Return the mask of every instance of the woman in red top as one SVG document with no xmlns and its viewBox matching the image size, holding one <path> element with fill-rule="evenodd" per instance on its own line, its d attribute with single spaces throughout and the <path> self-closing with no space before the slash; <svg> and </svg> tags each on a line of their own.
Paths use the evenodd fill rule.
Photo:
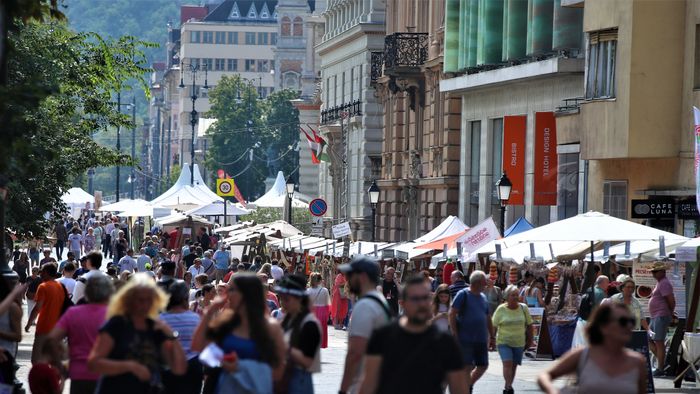
<svg viewBox="0 0 700 394">
<path fill-rule="evenodd" d="M 338 273 L 335 278 L 333 290 L 331 313 L 333 320 L 334 327 L 337 329 L 342 329 L 344 320 L 348 312 L 348 298 L 345 289 L 346 280 L 344 274 Z"/>
</svg>

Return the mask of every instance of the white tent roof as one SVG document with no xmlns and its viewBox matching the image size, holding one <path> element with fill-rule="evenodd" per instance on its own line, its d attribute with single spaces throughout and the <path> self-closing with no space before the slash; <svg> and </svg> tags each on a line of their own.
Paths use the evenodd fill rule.
<svg viewBox="0 0 700 394">
<path fill-rule="evenodd" d="M 128 199 L 124 199 L 117 202 L 101 206 L 99 211 L 114 212 L 122 212 L 127 211 L 144 206 L 144 205 L 148 204 L 148 201 L 141 199 L 133 199 L 135 200 Z"/>
<path fill-rule="evenodd" d="M 625 256 L 626 246 L 624 242 L 611 246 L 608 250 L 608 257 L 615 256 L 617 261 L 628 260 L 640 257 L 653 258 L 660 248 L 658 239 L 657 241 L 634 241 L 630 242 L 629 256 Z M 681 240 L 672 240 L 670 243 L 666 241 L 666 254 L 670 253 L 678 247 L 684 244 L 686 242 Z M 599 250 L 594 253 L 594 261 L 606 261 L 604 250 Z M 590 260 L 590 254 L 585 257 Z"/>
<path fill-rule="evenodd" d="M 283 173 L 280 170 L 271 189 L 258 199 L 252 203 L 256 207 L 284 208 L 287 200 L 286 183 L 285 178 Z M 295 195 L 292 201 L 292 206 L 295 208 L 304 208 L 308 207 L 308 203 L 299 198 L 301 195 L 295 191 Z"/>
<path fill-rule="evenodd" d="M 193 214 L 203 216 L 224 216 L 224 201 L 215 201 L 211 203 L 204 205 L 186 212 L 189 214 Z M 250 211 L 240 208 L 227 200 L 226 205 L 226 215 L 229 216 L 245 215 L 250 213 Z"/>
<path fill-rule="evenodd" d="M 542 241 L 533 243 L 525 242 L 506 248 L 505 245 L 501 251 L 501 257 L 500 261 L 511 261 L 519 264 L 528 259 L 532 259 L 531 252 L 531 243 L 534 247 L 534 256 L 536 260 L 549 261 L 555 259 L 559 256 L 568 254 L 572 249 L 581 250 L 585 250 L 588 246 L 587 242 L 571 241 L 562 241 L 546 242 Z M 499 256 L 495 253 L 489 256 L 491 260 L 497 260 Z M 504 241 L 500 240 L 496 243 Z"/>
<path fill-rule="evenodd" d="M 94 196 L 91 195 L 82 189 L 78 187 L 74 187 L 69 189 L 66 193 L 64 193 L 61 199 L 66 205 L 73 206 L 83 206 L 87 203 L 94 204 L 95 202 Z"/>
<path fill-rule="evenodd" d="M 188 219 L 188 216 L 192 217 L 193 223 L 204 224 L 212 224 L 208 221 L 206 219 L 199 216 L 193 215 L 187 215 L 183 213 L 175 211 L 175 212 L 168 216 L 157 219 L 156 220 L 157 223 L 162 226 L 170 225 L 179 223 Z"/>
<path fill-rule="evenodd" d="M 158 205 L 154 205 L 146 202 L 140 205 L 129 208 L 118 213 L 118 216 L 127 217 L 155 217 L 154 210 L 166 210 L 166 216 L 169 210 L 171 215 L 173 211 L 168 208 Z M 163 216 L 163 213 L 159 213 L 159 215 Z"/>
<path fill-rule="evenodd" d="M 450 215 L 434 229 L 426 234 L 413 241 L 418 244 L 428 243 L 463 231 L 469 229 L 469 227 L 461 221 L 458 217 Z"/>
<path fill-rule="evenodd" d="M 677 240 L 689 240 L 682 236 L 614 217 L 594 211 L 586 213 L 538 227 L 522 233 L 514 235 L 503 240 L 505 244 L 511 246 L 522 242 L 555 241 L 601 242 L 608 241 L 632 241 L 641 240 L 658 241 L 660 236 L 664 236 L 667 243 Z"/>
<path fill-rule="evenodd" d="M 175 184 L 169 189 L 158 197 L 151 201 L 151 204 L 169 207 L 185 205 L 194 205 L 199 206 L 206 205 L 215 201 L 224 201 L 207 187 L 202 178 L 197 164 L 194 165 L 194 187 L 190 183 L 191 173 L 189 163 L 184 163 L 179 177 Z"/>
</svg>

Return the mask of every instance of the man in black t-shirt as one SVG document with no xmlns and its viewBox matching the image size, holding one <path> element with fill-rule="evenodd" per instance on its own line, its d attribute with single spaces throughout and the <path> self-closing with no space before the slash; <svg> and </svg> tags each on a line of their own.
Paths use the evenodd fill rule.
<svg viewBox="0 0 700 394">
<path fill-rule="evenodd" d="M 396 282 L 395 273 L 395 268 L 389 266 L 385 271 L 384 278 L 382 282 L 382 292 L 388 304 L 392 311 L 394 316 L 398 316 L 399 308 L 399 288 Z"/>
<path fill-rule="evenodd" d="M 402 394 L 407 393 L 442 394 L 442 381 L 448 381 L 450 394 L 467 394 L 467 389 L 465 372 L 461 354 L 454 338 L 430 323 L 432 315 L 430 290 L 423 277 L 413 277 L 406 283 L 401 296 L 404 314 L 398 321 L 378 329 L 373 334 L 368 343 L 365 364 L 365 376 L 360 394 Z M 406 374 L 406 371 L 419 371 L 419 374 Z"/>
</svg>

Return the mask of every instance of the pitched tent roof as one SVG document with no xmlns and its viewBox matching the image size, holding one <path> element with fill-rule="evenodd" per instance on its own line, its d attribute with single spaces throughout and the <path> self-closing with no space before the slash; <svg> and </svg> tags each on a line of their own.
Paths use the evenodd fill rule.
<svg viewBox="0 0 700 394">
<path fill-rule="evenodd" d="M 286 187 L 286 181 L 283 172 L 279 171 L 271 189 L 258 199 L 251 204 L 256 207 L 282 208 L 285 206 L 287 198 Z M 296 191 L 294 197 L 292 200 L 292 206 L 295 208 L 303 208 L 308 207 L 308 203 L 301 198 L 303 196 Z"/>
<path fill-rule="evenodd" d="M 518 234 L 531 229 L 535 227 L 528 221 L 528 220 L 521 216 L 520 218 L 507 229 L 504 232 L 503 237 L 509 237 L 507 236 Z"/>
<path fill-rule="evenodd" d="M 197 164 L 194 165 L 194 186 L 190 185 L 191 172 L 189 164 L 184 163 L 179 177 L 175 184 L 169 189 L 158 197 L 151 201 L 151 204 L 163 206 L 167 207 L 171 206 L 194 205 L 200 206 L 209 204 L 215 201 L 223 201 L 223 199 L 210 190 L 206 185 L 199 172 L 199 168 Z"/>
<path fill-rule="evenodd" d="M 203 20 L 207 22 L 227 22 L 234 21 L 249 22 L 253 21 L 257 23 L 276 23 L 273 13 L 277 5 L 277 0 L 226 0 L 210 12 Z M 239 17 L 231 18 L 231 10 L 237 5 Z M 265 5 L 268 10 L 268 18 L 263 18 L 259 17 Z M 253 5 L 255 9 L 255 18 L 248 18 L 249 11 Z"/>
<path fill-rule="evenodd" d="M 82 189 L 78 187 L 74 187 L 69 189 L 66 193 L 64 193 L 61 199 L 66 205 L 73 206 L 79 205 L 83 206 L 87 203 L 94 204 L 95 200 L 94 197 Z"/>
</svg>

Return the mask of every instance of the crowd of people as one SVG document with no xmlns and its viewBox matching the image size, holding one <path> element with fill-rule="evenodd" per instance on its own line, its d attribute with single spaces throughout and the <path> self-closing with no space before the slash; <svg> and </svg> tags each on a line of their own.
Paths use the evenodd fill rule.
<svg viewBox="0 0 700 394">
<path fill-rule="evenodd" d="M 104 236 L 86 244 L 84 239 L 105 234 L 103 220 L 56 224 L 82 241 L 70 246 L 65 260 L 56 261 L 47 249 L 37 264 L 19 249 L 13 264 L 22 284 L 15 286 L 0 280 L 0 347 L 5 350 L 0 358 L 0 376 L 14 377 L 14 359 L 22 333 L 22 299 L 26 299 L 28 317 L 25 332 L 36 326 L 29 383 L 33 393 L 60 393 L 68 380 L 71 393 L 115 393 L 129 390 L 135 393 L 313 393 L 313 374 L 321 371 L 321 349 L 328 346 L 328 327 L 347 331 L 347 350 L 338 393 L 443 393 L 448 386 L 451 394 L 470 393 L 489 367 L 489 351 L 497 351 L 503 365 L 504 394 L 511 394 L 518 366 L 522 364 L 525 350 L 533 345 L 533 321 L 528 308 L 543 306 L 547 295 L 544 279 L 526 273 L 520 284 L 500 287 L 481 270 L 464 272 L 460 264 L 449 261 L 432 273 L 427 271 L 401 278 L 395 261 L 380 262 L 362 255 L 320 272 L 299 270 L 266 254 L 234 258 L 226 245 L 203 228 L 184 242 L 179 227 L 167 233 L 153 229 L 139 244 L 120 247 Z M 598 389 L 613 377 L 623 383 L 619 392 L 640 392 L 646 388 L 646 370 L 637 353 L 623 350 L 633 329 L 648 329 L 653 343 L 663 340 L 674 305 L 661 264 L 653 270 L 659 283 L 652 296 L 650 325 L 643 319 L 631 277 L 621 276 L 613 283 L 599 274 L 589 297 L 584 297 L 586 344 L 569 352 L 538 378 L 543 391 L 557 392 L 551 381 L 572 372 L 578 372 L 579 388 Z M 119 217 L 107 218 L 118 245 L 125 238 Z M 663 367 L 663 341 L 654 349 Z"/>
</svg>

